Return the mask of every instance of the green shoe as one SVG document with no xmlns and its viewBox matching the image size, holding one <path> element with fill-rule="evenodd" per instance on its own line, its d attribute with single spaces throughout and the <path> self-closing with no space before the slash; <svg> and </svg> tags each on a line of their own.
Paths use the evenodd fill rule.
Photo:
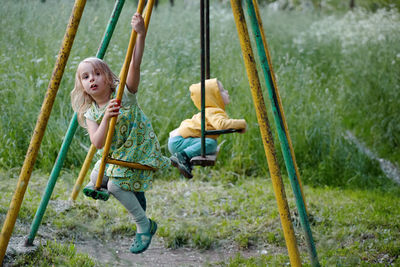
<svg viewBox="0 0 400 267">
<path fill-rule="evenodd" d="M 135 239 L 134 240 L 130 248 L 130 252 L 136 254 L 138 254 L 144 252 L 149 246 L 151 242 L 153 236 L 156 232 L 157 230 L 157 226 L 156 222 L 155 222 L 150 219 L 149 218 L 150 224 L 150 228 L 149 232 L 145 233 L 136 233 Z"/>
<path fill-rule="evenodd" d="M 83 190 L 83 193 L 85 196 L 93 198 L 93 197 L 95 194 L 95 187 L 93 186 L 88 186 L 90 185 L 86 186 L 85 186 Z"/>
<path fill-rule="evenodd" d="M 97 199 L 104 201 L 107 201 L 109 199 L 110 195 L 106 189 L 100 188 L 100 189 L 95 191 L 96 193 L 96 195 L 92 198 Z"/>
<path fill-rule="evenodd" d="M 192 170 L 190 162 L 190 159 L 186 157 L 181 153 L 176 153 L 170 157 L 171 163 L 174 167 L 178 168 L 178 169 L 183 176 L 190 179 L 190 178 L 194 177 L 193 176 L 191 172 Z"/>
<path fill-rule="evenodd" d="M 98 199 L 105 201 L 107 201 L 109 198 L 109 194 L 107 190 L 102 188 L 98 190 L 96 190 L 94 186 L 86 186 L 83 190 L 83 192 L 85 196 L 90 197 L 97 200 Z"/>
</svg>

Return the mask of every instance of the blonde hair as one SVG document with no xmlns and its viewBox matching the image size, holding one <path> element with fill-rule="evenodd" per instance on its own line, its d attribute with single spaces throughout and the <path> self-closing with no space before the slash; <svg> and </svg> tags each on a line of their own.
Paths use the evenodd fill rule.
<svg viewBox="0 0 400 267">
<path fill-rule="evenodd" d="M 71 92 L 71 102 L 73 110 L 77 113 L 78 117 L 78 122 L 82 127 L 86 128 L 86 122 L 85 124 L 84 114 L 90 107 L 95 100 L 84 90 L 81 80 L 79 69 L 80 64 L 85 63 L 91 64 L 93 68 L 99 71 L 105 78 L 106 84 L 110 86 L 111 92 L 114 92 L 119 82 L 118 77 L 114 74 L 106 63 L 102 60 L 98 58 L 93 57 L 89 57 L 81 61 L 77 68 L 75 76 L 75 83 L 74 88 Z"/>
</svg>

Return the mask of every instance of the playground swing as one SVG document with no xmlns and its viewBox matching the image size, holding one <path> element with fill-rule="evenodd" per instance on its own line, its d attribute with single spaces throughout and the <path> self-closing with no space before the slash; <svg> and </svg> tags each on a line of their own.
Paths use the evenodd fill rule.
<svg viewBox="0 0 400 267">
<path fill-rule="evenodd" d="M 210 78 L 210 55 L 209 12 L 209 0 L 206 0 L 204 5 L 204 0 L 200 0 L 200 33 L 201 55 L 201 155 L 191 158 L 190 162 L 192 165 L 196 165 L 204 167 L 207 166 L 214 166 L 219 152 L 222 145 L 224 144 L 225 140 L 220 143 L 217 148 L 216 152 L 212 154 L 206 154 L 205 140 L 206 135 L 216 135 L 233 133 L 241 131 L 237 129 L 211 130 L 206 130 L 205 115 L 205 80 Z"/>
<path fill-rule="evenodd" d="M 290 220 L 290 213 L 282 180 L 276 158 L 274 146 L 257 71 L 246 22 L 240 0 L 230 0 L 238 33 L 244 61 L 251 90 L 267 161 L 276 198 L 291 266 L 301 266 L 301 261 L 292 224 Z M 76 0 L 67 28 L 42 108 L 21 171 L 17 186 L 0 235 L 0 263 L 2 263 L 6 252 L 7 246 L 11 236 L 32 171 L 48 119 L 73 42 L 86 1 L 82 0 Z M 245 0 L 256 40 L 257 47 L 259 51 L 267 86 L 269 90 L 272 107 L 279 111 L 274 113 L 278 119 L 279 137 L 283 138 L 284 156 L 298 209 L 302 226 L 305 232 L 305 239 L 310 255 L 312 266 L 320 266 L 307 217 L 304 199 L 302 195 L 298 172 L 292 147 L 279 97 L 273 72 L 270 68 L 270 58 L 262 28 L 261 20 L 258 11 L 258 5 L 256 0 Z M 32 225 L 30 236 L 26 241 L 26 245 L 32 245 L 35 236 L 59 172 L 59 168 L 62 164 L 68 145 L 69 141 L 63 145 L 47 186 L 46 191 Z M 76 116 L 74 116 L 65 140 L 69 140 L 76 128 Z M 127 57 L 129 62 L 135 40 L 135 32 L 132 32 Z M 143 11 L 144 0 L 139 0 L 138 13 Z M 91 148 L 87 157 L 89 163 L 94 153 Z M 121 8 L 124 0 L 118 0 L 115 6 Z M 108 46 L 108 40 L 99 51 L 99 57 L 104 48 Z M 77 181 L 73 194 L 82 185 Z M 146 30 L 151 15 L 145 17 Z M 153 4 L 153 0 L 149 0 L 149 15 Z M 81 172 L 86 174 L 87 166 L 83 166 Z M 75 200 L 76 193 L 70 198 Z M 149 167 L 141 165 L 131 167 Z M 101 188 L 96 182 L 96 189 Z M 211 133 L 203 129 L 205 134 Z M 204 0 L 201 0 L 202 9 Z M 201 80 L 204 84 L 204 75 Z M 126 69 L 126 61 L 123 68 Z M 117 164 L 125 164 L 123 161 Z M 118 15 L 112 17 L 118 18 Z"/>
</svg>

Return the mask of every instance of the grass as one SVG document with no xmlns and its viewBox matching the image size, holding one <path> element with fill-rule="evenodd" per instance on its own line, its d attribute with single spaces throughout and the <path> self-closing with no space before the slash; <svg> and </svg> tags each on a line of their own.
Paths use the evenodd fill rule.
<svg viewBox="0 0 400 267">
<path fill-rule="evenodd" d="M 369 8 L 375 12 L 357 9 L 352 12 L 332 12 L 335 8 L 322 12 L 287 10 L 274 11 L 262 6 L 261 13 L 282 100 L 307 199 L 314 218 L 313 229 L 321 262 L 325 265 L 373 265 L 398 264 L 399 187 L 384 176 L 377 161 L 371 159 L 345 138 L 345 132 L 349 131 L 381 157 L 400 165 L 399 100 L 400 34 L 400 14 L 394 9 Z M 263 178 L 269 175 L 233 18 L 228 3 L 213 3 L 211 10 L 211 74 L 220 79 L 230 92 L 232 103 L 227 109 L 232 118 L 245 118 L 249 125 L 248 132 L 243 135 L 227 135 L 220 138 L 229 141 L 224 144 L 215 168 L 195 169 L 196 179 L 190 182 L 179 180 L 175 170 L 163 173 L 148 196 L 151 202 L 148 213 L 160 222 L 159 235 L 170 248 L 189 246 L 198 249 L 212 249 L 232 242 L 240 249 L 264 248 L 275 252 L 252 259 L 245 259 L 239 255 L 226 264 L 233 266 L 270 264 L 281 265 L 288 262 L 275 199 L 270 181 Z M 0 94 L 7 104 L 1 106 L 0 129 L 1 223 L 4 219 L 35 124 L 72 7 L 72 1 L 7 1 L 2 2 L 0 29 Z M 188 86 L 200 80 L 198 24 L 198 3 L 186 2 L 170 8 L 163 2 L 152 15 L 143 63 L 139 103 L 151 119 L 165 154 L 169 154 L 166 147 L 168 133 L 184 119 L 197 112 L 189 99 Z M 35 166 L 35 171 L 28 188 L 14 234 L 25 235 L 40 200 L 44 184 L 52 168 L 72 115 L 69 98 L 77 63 L 84 58 L 95 55 L 113 5 L 112 1 L 88 1 L 53 109 Z M 100 235 L 106 240 L 120 235 L 133 237 L 134 223 L 121 220 L 128 215 L 113 199 L 102 206 L 93 202 L 80 200 L 73 206 L 60 211 L 50 204 L 43 221 L 56 231 L 55 239 L 71 242 Z M 65 203 L 90 144 L 86 133 L 79 128 L 69 151 L 52 203 Z M 133 4 L 127 0 L 105 58 L 116 73 L 120 70 L 128 42 Z M 43 249 L 68 252 L 70 248 L 43 243 Z M 301 230 L 296 228 L 303 259 L 307 261 Z M 275 136 L 275 145 L 280 166 L 284 166 L 279 144 Z M 287 191 L 292 211 L 294 209 L 293 196 Z M 269 115 L 272 130 L 275 135 L 274 122 Z"/>
<path fill-rule="evenodd" d="M 276 265 L 285 264 L 289 261 L 271 181 L 263 177 L 248 178 L 244 176 L 237 177 L 236 182 L 228 183 L 220 179 L 221 173 L 213 171 L 205 175 L 196 171 L 196 179 L 188 181 L 175 178 L 157 180 L 153 189 L 147 193 L 148 205 L 148 215 L 159 223 L 157 236 L 162 239 L 165 246 L 170 248 L 189 247 L 200 250 L 217 249 L 232 246 L 240 251 L 253 250 L 261 251 L 259 256 L 248 259 L 239 254 L 228 262 L 217 263 L 223 266 L 243 266 L 242 262 L 247 262 L 251 266 Z M 354 190 L 326 187 L 317 188 L 305 186 L 305 194 L 312 217 L 311 224 L 321 266 L 365 266 L 370 265 L 383 266 L 400 264 L 399 259 L 400 236 L 399 187 L 384 191 L 380 189 Z M 40 249 L 49 250 L 49 259 L 62 260 L 64 254 L 72 253 L 73 241 L 94 239 L 105 242 L 122 237 L 133 238 L 135 227 L 133 221 L 121 205 L 113 198 L 106 202 L 98 202 L 87 199 L 81 194 L 74 204 L 66 202 L 74 184 L 74 177 L 65 172 L 58 182 L 35 241 L 42 244 Z M 13 236 L 26 236 L 35 211 L 39 203 L 42 186 L 48 177 L 40 173 L 35 173 L 29 186 Z M 303 264 L 307 266 L 309 262 L 304 236 L 295 211 L 294 198 L 286 181 L 285 186 Z M 2 222 L 16 182 L 15 178 L 9 179 L 7 174 L 1 173 L 0 179 L 5 197 L 0 200 Z M 45 243 L 51 238 L 54 244 Z M 23 262 L 24 258 L 17 258 L 16 260 Z M 76 257 L 86 257 L 80 254 Z"/>
<path fill-rule="evenodd" d="M 64 245 L 56 242 L 48 241 L 44 244 L 39 245 L 35 251 L 31 253 L 22 255 L 9 265 L 10 267 L 15 266 L 36 266 L 40 267 L 55 266 L 77 266 L 88 267 L 101 266 L 97 263 L 87 255 L 77 253 L 75 247 L 72 243 L 68 245 Z"/>
</svg>

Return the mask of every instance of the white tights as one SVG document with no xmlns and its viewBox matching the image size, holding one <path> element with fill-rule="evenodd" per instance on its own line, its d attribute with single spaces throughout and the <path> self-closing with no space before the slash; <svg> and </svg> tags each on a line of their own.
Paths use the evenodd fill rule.
<svg viewBox="0 0 400 267">
<path fill-rule="evenodd" d="M 134 192 L 121 189 L 118 185 L 114 184 L 111 180 L 108 179 L 108 176 L 103 176 L 102 184 L 101 187 L 107 189 L 109 193 L 113 195 L 129 212 L 132 215 L 137 227 L 137 233 L 143 233 L 148 232 L 150 227 L 150 223 L 143 209 L 134 193 Z M 96 183 L 98 175 L 98 171 L 93 170 L 90 176 L 90 181 L 88 185 L 94 186 Z"/>
</svg>

